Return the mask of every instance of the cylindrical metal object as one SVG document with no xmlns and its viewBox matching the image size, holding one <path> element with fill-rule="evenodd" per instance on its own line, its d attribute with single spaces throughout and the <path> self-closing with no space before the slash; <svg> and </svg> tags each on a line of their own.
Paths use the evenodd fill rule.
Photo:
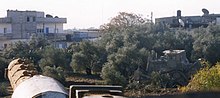
<svg viewBox="0 0 220 98">
<path fill-rule="evenodd" d="M 37 74 L 37 71 L 32 67 L 31 69 L 30 65 L 27 64 L 24 60 L 20 59 L 16 59 L 12 61 L 11 61 L 8 67 L 8 78 L 13 89 L 14 91 L 15 89 L 19 84 L 28 79 L 32 77 L 32 76 Z"/>
<path fill-rule="evenodd" d="M 15 90 L 12 96 L 12 98 L 67 98 L 67 93 L 63 86 L 57 81 L 52 78 L 40 75 L 36 75 L 32 77 L 19 84 Z"/>
<path fill-rule="evenodd" d="M 68 95 L 62 84 L 59 83 L 59 82 L 52 78 L 46 76 L 38 75 L 36 74 L 38 73 L 37 70 L 26 61 L 21 59 L 16 59 L 12 61 L 11 61 L 8 67 L 8 73 L 7 71 L 8 78 L 12 87 L 14 91 L 12 95 L 12 98 L 67 98 L 67 94 Z"/>
</svg>

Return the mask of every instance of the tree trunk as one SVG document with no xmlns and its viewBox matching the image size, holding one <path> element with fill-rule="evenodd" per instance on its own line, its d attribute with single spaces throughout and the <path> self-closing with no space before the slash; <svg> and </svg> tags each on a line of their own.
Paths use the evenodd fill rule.
<svg viewBox="0 0 220 98">
<path fill-rule="evenodd" d="M 86 68 L 86 73 L 87 75 L 91 75 L 92 73 L 91 72 L 91 68 Z"/>
</svg>

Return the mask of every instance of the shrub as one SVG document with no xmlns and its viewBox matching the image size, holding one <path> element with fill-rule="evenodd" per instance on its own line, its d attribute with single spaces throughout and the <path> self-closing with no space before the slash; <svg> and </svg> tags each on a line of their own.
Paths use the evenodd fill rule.
<svg viewBox="0 0 220 98">
<path fill-rule="evenodd" d="M 5 68 L 6 68 L 8 64 L 7 60 L 1 57 L 0 58 L 0 81 L 4 80 L 4 74 Z"/>
<path fill-rule="evenodd" d="M 9 85 L 5 82 L 1 83 L 0 84 L 0 96 L 3 96 L 8 95 L 7 86 Z"/>
<path fill-rule="evenodd" d="M 55 79 L 62 83 L 66 82 L 65 81 L 65 78 L 63 70 L 61 67 L 56 67 L 58 68 L 55 67 L 45 66 L 43 71 L 43 75 L 54 78 Z"/>
<path fill-rule="evenodd" d="M 196 91 L 207 91 L 220 90 L 220 63 L 216 64 L 217 65 L 210 67 L 212 68 L 206 67 L 202 69 L 197 73 L 194 76 L 190 82 L 186 87 L 182 87 L 181 89 L 183 92 Z"/>
<path fill-rule="evenodd" d="M 102 70 L 102 78 L 104 79 L 106 84 L 117 85 L 119 85 L 126 86 L 127 82 L 126 78 L 122 75 L 121 74 L 120 72 L 115 70 L 112 66 L 108 65 L 110 66 L 104 66 Z"/>
</svg>

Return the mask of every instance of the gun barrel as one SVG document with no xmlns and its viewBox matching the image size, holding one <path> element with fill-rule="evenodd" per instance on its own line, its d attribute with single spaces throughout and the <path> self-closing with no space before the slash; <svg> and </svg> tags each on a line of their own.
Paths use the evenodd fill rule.
<svg viewBox="0 0 220 98">
<path fill-rule="evenodd" d="M 47 98 L 67 98 L 68 96 L 68 94 L 63 85 L 54 79 L 53 78 L 41 75 L 38 75 L 38 72 L 35 67 L 31 65 L 26 61 L 19 58 L 12 61 L 10 63 L 7 70 L 7 75 L 14 92 L 13 91 L 12 98 L 42 98 L 40 97 Z"/>
</svg>

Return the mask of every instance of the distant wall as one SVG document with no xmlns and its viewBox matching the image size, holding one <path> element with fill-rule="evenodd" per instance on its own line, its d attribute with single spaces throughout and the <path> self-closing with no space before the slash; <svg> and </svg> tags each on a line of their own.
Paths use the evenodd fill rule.
<svg viewBox="0 0 220 98">
<path fill-rule="evenodd" d="M 0 24 L 0 34 L 11 33 L 12 33 L 12 29 L 10 28 L 12 28 L 11 24 L 6 23 L 4 24 Z"/>
<path fill-rule="evenodd" d="M 219 25 L 220 25 L 220 18 L 216 18 L 216 24 Z"/>
</svg>

